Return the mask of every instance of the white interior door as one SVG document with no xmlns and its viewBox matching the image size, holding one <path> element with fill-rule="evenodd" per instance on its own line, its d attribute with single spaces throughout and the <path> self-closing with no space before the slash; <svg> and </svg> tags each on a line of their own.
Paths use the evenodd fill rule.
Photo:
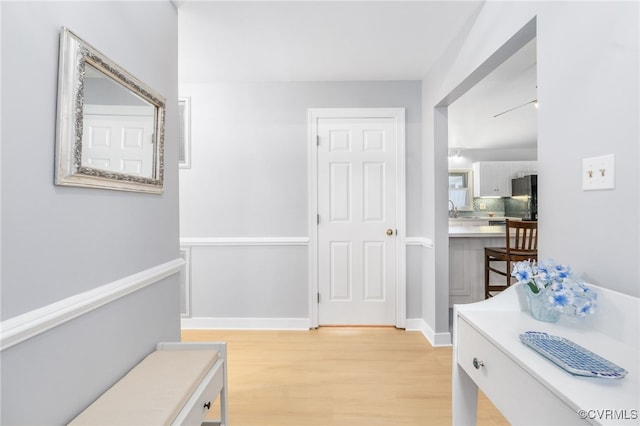
<svg viewBox="0 0 640 426">
<path fill-rule="evenodd" d="M 83 145 L 82 164 L 93 168 L 147 177 L 153 176 L 154 157 L 153 152 L 154 148 L 153 137 L 153 121 L 147 117 L 139 116 L 96 114 L 84 114 L 84 135 L 88 142 Z"/>
<path fill-rule="evenodd" d="M 397 124 L 394 118 L 365 117 L 361 118 L 318 118 L 317 123 L 317 205 L 319 217 L 317 231 L 319 305 L 318 310 L 318 325 L 396 325 L 397 272 L 398 228 L 397 207 Z"/>
</svg>

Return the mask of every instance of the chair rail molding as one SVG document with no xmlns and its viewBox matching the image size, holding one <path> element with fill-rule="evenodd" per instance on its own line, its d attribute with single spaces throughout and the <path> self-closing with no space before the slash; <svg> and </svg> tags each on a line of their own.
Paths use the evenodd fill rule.
<svg viewBox="0 0 640 426">
<path fill-rule="evenodd" d="M 423 237 L 406 237 L 405 241 L 405 245 L 408 246 L 420 246 L 426 248 L 432 248 L 434 247 L 433 240 Z"/>
<path fill-rule="evenodd" d="M 0 322 L 0 351 L 2 351 L 107 304 L 159 281 L 181 271 L 186 263 L 181 257 L 85 292 L 77 294 L 59 301 Z"/>
</svg>

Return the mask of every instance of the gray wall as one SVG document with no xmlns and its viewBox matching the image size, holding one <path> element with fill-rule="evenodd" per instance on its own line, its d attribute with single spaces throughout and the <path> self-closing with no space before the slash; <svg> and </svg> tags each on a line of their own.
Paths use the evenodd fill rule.
<svg viewBox="0 0 640 426">
<path fill-rule="evenodd" d="M 263 238 L 308 237 L 307 130 L 308 108 L 329 107 L 406 107 L 407 166 L 407 236 L 420 235 L 421 190 L 420 141 L 421 122 L 420 81 L 361 82 L 205 83 L 200 84 L 180 82 L 180 95 L 191 97 L 192 168 L 180 170 L 180 234 L 186 238 Z M 308 247 L 192 247 L 192 317 L 229 317 L 308 318 Z M 419 296 L 419 262 L 414 262 L 416 256 L 408 256 L 408 300 Z M 419 317 L 415 303 L 408 303 L 409 317 Z"/>
<path fill-rule="evenodd" d="M 640 188 L 639 184 L 640 124 L 640 2 L 603 2 L 572 4 L 562 7 L 547 6 L 539 23 L 540 63 L 543 71 L 539 76 L 539 99 L 546 104 L 540 112 L 539 143 L 539 186 L 554 189 L 539 196 L 541 230 L 540 250 L 542 254 L 569 263 L 586 281 L 640 298 L 640 284 L 628 277 L 640 274 Z M 615 190 L 582 191 L 582 159 L 606 154 L 615 154 Z M 573 24 L 570 33 L 561 30 L 568 22 Z M 552 45 L 556 50 L 549 52 L 547 47 Z M 593 67 L 595 58 L 600 66 Z"/>
<path fill-rule="evenodd" d="M 639 6 L 637 2 L 486 2 L 480 12 L 423 82 L 424 162 L 424 235 L 434 240 L 434 250 L 424 249 L 423 312 L 425 321 L 438 332 L 445 331 L 448 325 L 447 313 L 441 307 L 446 305 L 446 295 L 441 290 L 448 287 L 446 217 L 446 136 L 441 133 L 443 121 L 446 130 L 446 113 L 433 110 L 436 105 L 533 18 L 537 18 L 538 86 L 538 159 L 540 186 L 545 188 L 539 195 L 540 225 L 539 249 L 541 257 L 551 257 L 571 265 L 574 271 L 589 282 L 637 297 L 640 292 L 635 276 L 639 274 L 640 242 L 638 214 L 639 207 L 639 92 Z M 616 154 L 616 189 L 607 191 L 581 191 L 582 158 L 612 153 Z"/>
<path fill-rule="evenodd" d="M 178 258 L 177 94 L 177 13 L 169 1 L 151 2 L 1 2 L 2 46 L 2 319 L 6 320 Z M 167 97 L 165 194 L 161 196 L 92 189 L 53 186 L 59 34 L 61 26 L 66 26 L 136 76 Z M 150 351 L 159 340 L 179 340 L 179 312 L 178 277 L 175 275 L 2 352 L 2 424 L 59 424 L 67 422 Z"/>
<path fill-rule="evenodd" d="M 537 148 L 511 148 L 507 149 L 473 149 L 463 150 L 458 157 L 454 157 L 448 158 L 448 165 L 449 169 L 471 169 L 474 162 L 485 161 L 533 161 L 537 160 Z"/>
</svg>

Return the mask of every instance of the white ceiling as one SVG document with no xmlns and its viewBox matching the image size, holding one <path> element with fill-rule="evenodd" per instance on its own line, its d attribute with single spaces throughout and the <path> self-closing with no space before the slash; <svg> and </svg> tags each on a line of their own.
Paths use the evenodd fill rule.
<svg viewBox="0 0 640 426">
<path fill-rule="evenodd" d="M 378 80 L 421 80 L 482 7 L 484 0 L 460 1 L 363 1 L 222 1 L 172 0 L 178 8 L 179 28 L 179 77 L 182 84 L 219 81 L 355 81 Z M 535 42 L 532 67 L 529 59 L 531 51 L 496 73 L 450 106 L 450 133 L 451 145 L 474 148 L 535 145 L 535 122 L 531 120 L 530 108 L 524 107 L 495 119 L 492 115 L 535 98 Z"/>
<path fill-rule="evenodd" d="M 260 1 L 256 2 L 236 1 L 178 1 L 179 29 L 180 80 L 184 82 L 221 81 L 344 81 L 379 80 L 421 80 L 467 22 L 481 8 L 483 1 L 290 1 L 282 2 Z"/>
</svg>

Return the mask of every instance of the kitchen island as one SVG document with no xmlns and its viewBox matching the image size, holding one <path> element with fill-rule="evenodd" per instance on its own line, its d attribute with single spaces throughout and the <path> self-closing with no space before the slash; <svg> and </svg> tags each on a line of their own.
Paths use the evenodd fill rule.
<svg viewBox="0 0 640 426">
<path fill-rule="evenodd" d="M 484 300 L 484 247 L 505 247 L 505 226 L 500 224 L 495 226 L 449 226 L 449 305 L 478 302 Z"/>
</svg>

